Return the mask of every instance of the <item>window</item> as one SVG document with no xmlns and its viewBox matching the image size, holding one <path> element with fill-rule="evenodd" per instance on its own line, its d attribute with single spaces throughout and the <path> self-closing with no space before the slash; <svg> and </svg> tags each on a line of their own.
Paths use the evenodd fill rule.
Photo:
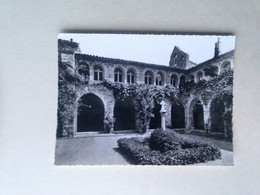
<svg viewBox="0 0 260 195">
<path fill-rule="evenodd" d="M 131 84 L 135 83 L 135 75 L 133 70 L 129 70 L 127 73 L 127 83 Z"/>
<path fill-rule="evenodd" d="M 176 86 L 177 84 L 177 77 L 178 79 L 177 75 L 173 74 L 171 77 L 171 85 Z"/>
<path fill-rule="evenodd" d="M 123 71 L 121 69 L 117 68 L 118 69 L 115 69 L 114 77 L 114 81 L 117 82 L 123 82 Z"/>
<path fill-rule="evenodd" d="M 196 75 L 197 79 L 197 82 L 202 80 L 203 78 L 203 74 L 200 70 L 199 73 L 198 71 Z"/>
<path fill-rule="evenodd" d="M 157 73 L 156 76 L 156 85 L 158 86 L 162 86 L 162 77 L 161 73 Z"/>
<path fill-rule="evenodd" d="M 95 66 L 94 69 L 94 80 L 98 81 L 102 81 L 103 79 L 103 69 L 99 66 Z"/>
<path fill-rule="evenodd" d="M 89 77 L 89 66 L 86 64 L 80 64 L 78 69 L 78 73 L 83 76 L 84 76 L 85 79 Z"/>
<path fill-rule="evenodd" d="M 193 84 L 194 80 L 194 75 L 192 74 L 190 75 L 189 76 L 189 82 L 192 82 Z"/>
<path fill-rule="evenodd" d="M 151 85 L 152 83 L 152 73 L 150 72 L 146 72 L 145 75 L 145 84 L 147 84 Z"/>
<path fill-rule="evenodd" d="M 180 85 L 178 86 L 184 86 L 186 81 L 186 79 L 184 75 L 183 74 L 180 78 Z"/>
</svg>

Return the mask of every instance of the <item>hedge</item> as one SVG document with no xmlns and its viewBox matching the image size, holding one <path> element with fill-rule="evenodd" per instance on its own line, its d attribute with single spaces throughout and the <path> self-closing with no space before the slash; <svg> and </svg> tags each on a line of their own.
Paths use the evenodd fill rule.
<svg viewBox="0 0 260 195">
<path fill-rule="evenodd" d="M 197 163 L 201 163 L 213 160 L 220 159 L 221 155 L 220 149 L 212 145 L 193 141 L 186 139 L 182 138 L 181 136 L 170 130 L 163 131 L 155 130 L 151 135 L 151 137 L 147 138 L 127 138 L 119 139 L 118 142 L 119 149 L 132 160 L 135 164 L 144 165 L 185 165 Z"/>
</svg>

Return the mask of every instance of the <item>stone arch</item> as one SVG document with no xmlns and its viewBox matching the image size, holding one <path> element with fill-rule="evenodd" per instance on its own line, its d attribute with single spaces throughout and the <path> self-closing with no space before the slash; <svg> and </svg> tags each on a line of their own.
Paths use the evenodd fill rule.
<svg viewBox="0 0 260 195">
<path fill-rule="evenodd" d="M 231 65 L 230 61 L 225 61 L 219 66 L 221 67 L 220 70 L 220 74 L 222 74 L 227 71 L 231 69 Z"/>
<path fill-rule="evenodd" d="M 154 75 L 152 71 L 148 70 L 147 70 L 144 75 L 144 78 L 145 84 L 152 85 L 153 85 L 154 81 Z"/>
<path fill-rule="evenodd" d="M 211 102 L 210 107 L 210 111 L 211 127 L 211 131 L 220 132 L 224 133 L 224 123 L 223 116 L 225 109 L 224 102 L 219 100 L 217 99 L 219 98 L 214 98 Z"/>
<path fill-rule="evenodd" d="M 157 86 L 163 86 L 164 84 L 164 74 L 161 72 L 157 72 L 156 75 L 155 82 Z"/>
<path fill-rule="evenodd" d="M 196 81 L 198 82 L 202 80 L 203 79 L 203 75 L 202 71 L 198 71 L 196 74 Z"/>
<path fill-rule="evenodd" d="M 124 70 L 122 68 L 118 67 L 117 66 L 114 70 L 114 82 L 124 82 L 124 78 L 125 74 L 124 76 Z"/>
<path fill-rule="evenodd" d="M 191 102 L 189 108 L 189 114 L 190 124 L 192 128 L 197 129 L 204 129 L 204 108 L 202 102 L 198 98 L 194 98 Z"/>
<path fill-rule="evenodd" d="M 185 75 L 181 75 L 180 78 L 179 86 L 184 85 L 185 85 L 186 81 L 186 76 Z"/>
<path fill-rule="evenodd" d="M 114 107 L 114 116 L 115 120 L 114 129 L 115 131 L 120 130 L 136 130 L 136 123 L 135 118 L 136 120 L 135 113 L 135 107 L 132 100 L 130 98 L 127 98 L 123 99 L 118 99 Z"/>
<path fill-rule="evenodd" d="M 172 74 L 171 76 L 171 80 L 170 81 L 171 85 L 176 86 L 178 85 L 178 76 L 176 74 Z"/>
<path fill-rule="evenodd" d="M 154 129 L 161 128 L 161 113 L 160 115 L 161 105 L 159 103 L 155 102 L 154 101 L 154 106 L 152 114 L 153 114 L 153 117 L 151 117 L 149 127 L 149 129 Z"/>
<path fill-rule="evenodd" d="M 103 102 L 100 97 L 92 93 L 87 93 L 79 98 L 78 102 L 77 117 L 77 132 L 85 132 L 100 131 L 104 131 L 104 115 L 105 111 Z"/>
<path fill-rule="evenodd" d="M 194 82 L 195 76 L 194 78 L 194 74 L 190 74 L 188 80 L 190 82 Z"/>
<path fill-rule="evenodd" d="M 171 110 L 171 120 L 172 128 L 185 128 L 185 109 L 183 105 L 178 101 L 176 101 L 172 103 Z"/>
</svg>

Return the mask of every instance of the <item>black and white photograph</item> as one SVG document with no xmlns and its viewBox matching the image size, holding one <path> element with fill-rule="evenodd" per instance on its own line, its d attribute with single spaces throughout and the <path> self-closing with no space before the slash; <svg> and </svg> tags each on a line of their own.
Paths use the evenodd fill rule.
<svg viewBox="0 0 260 195">
<path fill-rule="evenodd" d="M 189 35 L 145 34 L 82 34 L 64 33 L 58 35 L 58 104 L 55 161 L 55 165 L 194 165 L 229 166 L 233 165 L 232 122 L 233 78 L 234 67 L 235 35 Z"/>
</svg>

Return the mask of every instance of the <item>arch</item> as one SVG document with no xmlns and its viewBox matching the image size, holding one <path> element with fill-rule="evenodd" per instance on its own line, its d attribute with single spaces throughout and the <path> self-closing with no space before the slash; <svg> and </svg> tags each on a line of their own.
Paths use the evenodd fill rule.
<svg viewBox="0 0 260 195">
<path fill-rule="evenodd" d="M 171 77 L 171 85 L 176 86 L 177 86 L 178 76 L 176 74 L 172 74 Z"/>
<path fill-rule="evenodd" d="M 135 116 L 135 108 L 133 103 L 131 99 L 129 98 L 127 98 L 123 100 L 121 99 L 117 100 L 115 105 L 114 108 L 114 116 L 115 120 L 114 129 L 115 131 L 120 130 L 134 130 L 136 129 Z"/>
<path fill-rule="evenodd" d="M 186 81 L 186 79 L 185 75 L 181 75 L 180 78 L 180 85 L 178 86 L 182 86 L 185 85 Z"/>
<path fill-rule="evenodd" d="M 86 63 L 80 63 L 78 67 L 78 73 L 84 77 L 85 79 L 89 77 L 89 65 Z"/>
<path fill-rule="evenodd" d="M 225 109 L 224 101 L 222 100 L 218 100 L 218 98 L 214 98 L 210 105 L 210 109 L 211 127 L 211 131 L 219 132 L 224 133 L 224 123 L 223 116 Z"/>
<path fill-rule="evenodd" d="M 164 81 L 163 73 L 159 72 L 156 74 L 156 79 L 155 79 L 157 87 L 158 86 L 162 86 Z"/>
<path fill-rule="evenodd" d="M 190 74 L 189 77 L 189 82 L 193 82 L 192 83 L 194 82 L 194 78 L 195 78 L 193 74 Z"/>
<path fill-rule="evenodd" d="M 154 105 L 153 111 L 152 114 L 153 112 L 153 117 L 151 117 L 149 127 L 149 129 L 154 129 L 161 128 L 161 113 L 160 115 L 161 105 L 159 103 L 155 102 Z"/>
<path fill-rule="evenodd" d="M 204 109 L 202 104 L 200 100 L 196 98 L 192 100 L 190 104 L 189 115 L 191 127 L 193 127 L 195 129 L 204 129 Z"/>
<path fill-rule="evenodd" d="M 120 68 L 116 68 L 114 72 L 114 82 L 123 82 L 124 78 L 122 77 L 124 77 L 123 70 Z"/>
<path fill-rule="evenodd" d="M 134 70 L 130 69 L 127 71 L 127 83 L 132 84 L 134 84 L 136 81 L 136 75 Z"/>
<path fill-rule="evenodd" d="M 94 66 L 94 80 L 98 81 L 102 81 L 103 79 L 103 72 L 104 72 L 102 67 L 98 65 Z"/>
<path fill-rule="evenodd" d="M 183 105 L 179 102 L 173 102 L 171 109 L 171 120 L 172 128 L 185 128 L 185 110 Z"/>
<path fill-rule="evenodd" d="M 231 69 L 231 63 L 228 61 L 226 61 L 221 64 L 221 68 L 220 73 L 222 74 L 227 71 Z"/>
<path fill-rule="evenodd" d="M 203 79 L 203 75 L 202 71 L 198 71 L 196 74 L 196 78 L 197 82 L 201 81 Z"/>
<path fill-rule="evenodd" d="M 146 71 L 145 74 L 145 84 L 152 85 L 153 83 L 153 73 L 150 71 Z"/>
<path fill-rule="evenodd" d="M 97 96 L 91 93 L 83 95 L 79 100 L 78 103 L 79 104 L 77 114 L 77 132 L 81 132 L 98 131 L 103 131 L 104 129 L 104 123 L 103 125 L 104 117 L 104 105 L 101 99 Z"/>
</svg>

